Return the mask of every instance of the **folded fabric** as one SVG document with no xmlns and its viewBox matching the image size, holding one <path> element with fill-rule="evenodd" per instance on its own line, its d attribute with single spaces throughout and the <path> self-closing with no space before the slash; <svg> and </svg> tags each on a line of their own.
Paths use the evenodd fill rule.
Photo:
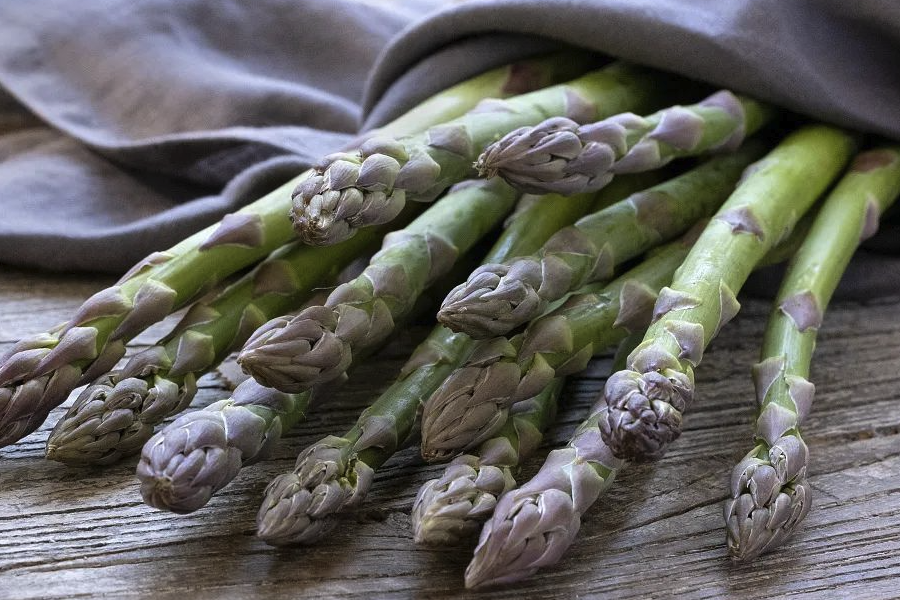
<svg viewBox="0 0 900 600">
<path fill-rule="evenodd" d="M 388 4 L 347 0 L 259 0 L 252 2 L 209 0 L 90 0 L 73 4 L 66 0 L 33 0 L 0 3 L 0 115 L 19 112 L 16 103 L 38 117 L 44 126 L 0 136 L 0 263 L 52 269 L 120 272 L 151 251 L 167 247 L 290 178 L 324 154 L 341 147 L 359 127 L 361 112 L 359 103 L 370 67 L 386 43 L 406 25 L 437 7 L 437 0 L 417 0 Z"/>
<path fill-rule="evenodd" d="M 151 250 L 163 248 L 259 195 L 346 141 L 350 133 L 384 123 L 426 96 L 487 68 L 567 43 L 673 71 L 741 91 L 811 116 L 859 130 L 900 139 L 900 70 L 900 6 L 890 0 L 795 0 L 497 0 L 442 3 L 437 0 L 406 0 L 389 3 L 361 0 L 257 0 L 253 2 L 210 0 L 91 0 L 73 5 L 63 0 L 32 0 L 0 5 L 0 90 L 0 115 L 18 102 L 47 125 L 0 136 L 0 262 L 65 270 L 120 271 Z M 900 233 L 895 225 L 885 224 L 885 231 L 868 244 L 876 263 L 860 253 L 841 290 L 866 296 L 900 292 Z M 764 292 L 775 285 L 764 279 L 756 287 Z"/>
</svg>

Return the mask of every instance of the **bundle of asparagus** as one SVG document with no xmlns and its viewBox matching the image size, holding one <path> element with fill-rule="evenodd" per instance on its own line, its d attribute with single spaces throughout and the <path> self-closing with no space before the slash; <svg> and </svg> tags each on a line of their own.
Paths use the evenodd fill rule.
<svg viewBox="0 0 900 600">
<path fill-rule="evenodd" d="M 301 453 L 293 471 L 276 477 L 268 487 L 259 513 L 257 535 L 271 544 L 311 543 L 318 540 L 335 523 L 335 515 L 359 504 L 367 494 L 375 471 L 415 433 L 416 418 L 421 404 L 471 352 L 474 342 L 469 337 L 438 326 L 415 350 L 403 368 L 397 381 L 362 414 L 353 428 L 342 436 L 330 436 L 311 446 Z M 510 256 L 532 252 L 556 231 L 587 211 L 593 198 L 544 197 L 536 201 L 525 197 L 485 260 L 503 260 Z"/>
<path fill-rule="evenodd" d="M 575 539 L 583 515 L 610 484 L 625 462 L 657 459 L 680 434 L 683 414 L 694 396 L 694 371 L 711 341 L 740 308 L 736 296 L 751 271 L 765 262 L 794 256 L 776 300 L 754 376 L 760 408 L 752 449 L 734 469 L 725 514 L 729 552 L 744 560 L 774 548 L 794 530 L 811 507 L 806 471 L 809 452 L 799 429 L 814 397 L 809 365 L 824 310 L 859 241 L 874 232 L 880 215 L 900 195 L 900 146 L 889 146 L 860 154 L 815 215 L 797 224 L 844 169 L 857 143 L 853 135 L 825 125 L 804 125 L 766 154 L 768 141 L 743 141 L 775 118 L 775 109 L 724 90 L 699 101 L 701 87 L 670 75 L 620 63 L 582 75 L 593 59 L 577 52 L 497 69 L 446 90 L 262 199 L 170 249 L 149 256 L 112 287 L 91 297 L 66 324 L 17 344 L 0 361 L 0 445 L 14 442 L 38 427 L 78 384 L 91 383 L 49 435 L 47 457 L 73 464 L 107 464 L 143 447 L 137 473 L 146 503 L 181 514 L 201 508 L 246 466 L 266 458 L 285 432 L 303 417 L 323 384 L 347 377 L 348 369 L 387 340 L 431 286 L 517 207 L 481 266 L 447 296 L 437 316 L 440 322 L 410 356 L 396 381 L 365 410 L 346 434 L 326 437 L 300 453 L 293 471 L 277 476 L 266 489 L 257 522 L 259 537 L 273 545 L 314 542 L 366 497 L 378 469 L 421 430 L 421 454 L 428 460 L 453 460 L 442 476 L 423 485 L 412 508 L 413 539 L 420 544 L 459 544 L 486 522 L 465 579 L 470 588 L 518 580 L 558 561 Z M 540 444 L 565 394 L 563 380 L 618 343 L 616 371 L 566 447 L 552 450 L 535 477 L 517 489 L 518 469 Z M 188 407 L 200 378 L 245 342 L 238 361 L 250 377 L 227 398 L 177 418 L 151 438 L 155 425 Z M 188 304 L 190 308 L 173 331 L 114 371 L 132 337 Z M 300 308 L 313 291 L 381 241 L 383 246 L 360 276 L 332 290 L 323 304 Z M 678 172 L 660 167 L 682 159 Z M 490 180 L 462 182 L 478 172 Z M 415 219 L 420 208 L 450 190 Z"/>
<path fill-rule="evenodd" d="M 309 389 L 343 375 L 358 352 L 372 350 L 390 335 L 397 320 L 406 317 L 425 288 L 450 270 L 457 258 L 499 223 L 517 200 L 518 194 L 504 184 L 476 183 L 459 186 L 407 226 L 386 236 L 382 248 L 358 277 L 337 287 L 322 305 L 310 306 L 291 318 L 279 317 L 258 327 L 237 359 L 258 383 L 242 385 L 238 391 L 252 389 L 249 401 L 236 397 L 206 409 L 200 417 L 186 415 L 162 431 L 145 446 L 138 472 L 145 500 L 155 506 L 181 512 L 195 510 L 235 477 L 241 466 L 261 459 L 260 448 L 268 448 L 279 436 L 282 424 L 295 421 L 308 405 Z M 340 248 L 358 238 L 369 239 L 378 228 L 371 228 L 340 244 L 317 249 Z M 259 418 L 248 421 L 238 414 L 249 411 Z M 180 468 L 185 460 L 196 467 L 190 471 Z M 288 398 L 289 412 L 270 407 L 284 405 Z M 272 429 L 273 419 L 279 420 L 277 430 Z M 267 395 L 265 386 L 276 389 Z"/>
<path fill-rule="evenodd" d="M 76 386 L 95 380 L 113 368 L 125 352 L 125 344 L 133 337 L 236 272 L 265 258 L 294 237 L 287 215 L 291 206 L 290 191 L 308 177 L 306 172 L 253 203 L 165 251 L 153 253 L 125 274 L 119 283 L 88 298 L 69 321 L 48 332 L 20 341 L 0 358 L 0 447 L 11 444 L 36 429 Z M 592 60 L 591 56 L 577 51 L 500 68 L 445 90 L 371 135 L 408 136 L 466 113 L 484 99 L 524 93 L 578 75 Z"/>
</svg>

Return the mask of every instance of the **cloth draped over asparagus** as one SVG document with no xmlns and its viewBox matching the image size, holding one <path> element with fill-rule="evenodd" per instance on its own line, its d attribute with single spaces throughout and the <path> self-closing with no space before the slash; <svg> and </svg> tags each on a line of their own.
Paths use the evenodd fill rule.
<svg viewBox="0 0 900 600">
<path fill-rule="evenodd" d="M 121 272 L 152 250 L 163 249 L 261 195 L 351 139 L 353 133 L 379 125 L 444 87 L 492 67 L 569 44 L 684 74 L 763 99 L 809 116 L 900 140 L 900 5 L 890 0 L 796 0 L 477 0 L 449 3 L 432 0 L 257 0 L 253 2 L 210 0 L 88 0 L 75 5 L 65 0 L 3 2 L 0 14 L 0 263 L 66 271 Z M 838 295 L 863 297 L 900 292 L 900 219 L 888 219 L 851 266 Z M 778 286 L 766 277 L 756 279 L 756 289 L 773 293 Z"/>
</svg>

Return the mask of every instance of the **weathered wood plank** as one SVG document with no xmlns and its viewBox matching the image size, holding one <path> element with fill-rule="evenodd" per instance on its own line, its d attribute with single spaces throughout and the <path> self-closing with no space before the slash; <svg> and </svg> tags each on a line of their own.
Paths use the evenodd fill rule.
<svg viewBox="0 0 900 600">
<path fill-rule="evenodd" d="M 521 597 L 698 598 L 781 598 L 803 596 L 822 598 L 896 598 L 896 579 L 900 574 L 900 412 L 896 408 L 900 368 L 900 300 L 834 307 L 822 333 L 813 375 L 819 395 L 807 425 L 815 506 L 804 527 L 778 554 L 749 565 L 732 565 L 726 555 L 720 509 L 730 468 L 748 448 L 754 407 L 747 369 L 757 353 L 767 308 L 764 302 L 750 301 L 708 353 L 698 373 L 699 396 L 682 437 L 659 464 L 626 469 L 608 495 L 587 515 L 578 540 L 563 563 L 520 585 L 480 596 L 461 592 L 461 577 L 471 549 L 418 550 L 410 541 L 409 512 L 417 487 L 442 469 L 422 464 L 413 448 L 400 453 L 379 474 L 369 500 L 319 547 L 284 550 L 271 549 L 253 538 L 254 516 L 264 486 L 276 474 L 291 467 L 297 451 L 324 435 L 343 431 L 397 370 L 423 328 L 415 329 L 361 368 L 345 387 L 288 436 L 271 461 L 248 469 L 204 509 L 189 516 L 170 515 L 142 505 L 133 474 L 135 460 L 103 469 L 71 469 L 42 459 L 48 428 L 65 409 L 57 409 L 46 426 L 13 447 L 0 450 L 0 599 L 43 599 L 93 597 L 216 598 Z M 65 319 L 77 304 L 110 279 L 50 276 L 4 270 L 0 274 L 0 351 L 19 338 Z M 559 424 L 550 433 L 548 446 L 563 442 L 602 387 L 610 360 L 598 358 L 586 373 L 570 382 Z M 205 377 L 195 407 L 224 396 L 227 379 L 215 374 Z M 146 345 L 166 331 L 163 325 L 139 338 Z M 535 457 L 524 470 L 533 474 L 541 460 Z"/>
</svg>

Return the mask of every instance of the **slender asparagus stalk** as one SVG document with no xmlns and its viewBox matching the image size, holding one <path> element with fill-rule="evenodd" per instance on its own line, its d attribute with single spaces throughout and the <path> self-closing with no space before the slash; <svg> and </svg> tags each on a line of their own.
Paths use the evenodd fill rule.
<svg viewBox="0 0 900 600">
<path fill-rule="evenodd" d="M 202 410 L 186 413 L 151 438 L 144 446 L 136 474 L 141 483 L 141 494 L 148 505 L 178 513 L 190 513 L 204 506 L 216 492 L 232 481 L 243 467 L 268 457 L 282 435 L 303 418 L 309 404 L 311 393 L 287 394 L 262 386 L 249 378 L 236 388 L 230 398 L 216 402 Z"/>
<path fill-rule="evenodd" d="M 668 96 L 674 80 L 669 76 L 622 64 L 615 64 L 570 82 L 513 98 L 504 102 L 491 101 L 455 120 L 432 127 L 421 134 L 404 138 L 385 136 L 370 139 L 353 152 L 338 153 L 328 156 L 317 166 L 315 174 L 296 188 L 292 215 L 295 228 L 300 238 L 312 244 L 332 244 L 353 235 L 359 228 L 389 221 L 395 217 L 407 200 L 430 201 L 449 186 L 474 174 L 473 163 L 481 149 L 501 135 L 521 126 L 536 124 L 550 115 L 564 115 L 576 121 L 588 121 L 613 115 L 626 110 L 643 110 L 657 105 Z"/>
<path fill-rule="evenodd" d="M 673 274 L 685 258 L 696 235 L 666 246 L 664 250 L 624 274 L 599 291 L 577 294 L 559 308 L 532 322 L 524 332 L 512 338 L 499 337 L 481 343 L 462 367 L 456 370 L 425 403 L 422 419 L 422 456 L 429 462 L 447 460 L 493 436 L 506 419 L 511 406 L 536 394 L 554 379 L 582 371 L 594 355 L 619 342 L 630 331 L 647 329 L 658 290 L 670 283 Z"/>
<path fill-rule="evenodd" d="M 255 269 L 208 301 L 195 303 L 174 330 L 155 345 L 134 356 L 123 368 L 104 375 L 86 388 L 50 434 L 47 444 L 47 457 L 68 464 L 109 464 L 138 451 L 153 434 L 154 427 L 168 416 L 182 411 L 190 404 L 196 392 L 196 380 L 247 340 L 251 333 L 268 319 L 294 309 L 309 298 L 315 288 L 329 282 L 346 266 L 377 243 L 383 231 L 374 228 L 359 238 L 326 251 L 295 243 L 279 249 Z"/>
<path fill-rule="evenodd" d="M 778 294 L 767 326 L 760 362 L 752 369 L 760 411 L 755 426 L 754 438 L 756 445 L 734 468 L 731 479 L 731 497 L 724 506 L 729 554 L 737 560 L 749 560 L 778 546 L 794 531 L 811 507 L 811 487 L 806 479 L 809 451 L 798 430 L 813 401 L 815 387 L 809 380 L 810 365 L 818 331 L 827 305 L 858 244 L 876 231 L 879 217 L 896 199 L 900 191 L 900 146 L 895 145 L 861 153 L 825 201 L 805 241 L 790 264 Z"/>
<path fill-rule="evenodd" d="M 694 395 L 693 370 L 700 362 L 705 348 L 721 329 L 739 310 L 736 295 L 755 266 L 778 241 L 790 233 L 797 221 L 838 174 L 853 151 L 854 139 L 839 130 L 823 126 L 809 126 L 790 135 L 764 159 L 755 164 L 703 233 L 669 287 L 662 290 L 654 310 L 655 323 L 650 327 L 644 340 L 629 357 L 628 368 L 613 375 L 604 389 L 609 410 L 601 425 L 604 439 L 617 456 L 634 460 L 651 460 L 662 456 L 670 442 L 680 436 L 682 415 Z"/>
<path fill-rule="evenodd" d="M 238 361 L 244 370 L 262 384 L 287 392 L 300 392 L 343 375 L 353 360 L 355 352 L 373 347 L 391 335 L 397 321 L 409 312 L 422 292 L 438 278 L 446 274 L 460 255 L 464 254 L 480 239 L 496 227 L 513 207 L 519 195 L 506 184 L 475 181 L 462 184 L 427 210 L 404 229 L 387 236 L 380 252 L 373 257 L 369 266 L 359 277 L 336 288 L 322 306 L 312 306 L 289 318 L 279 317 L 267 323 L 254 333 L 238 357 Z"/>
<path fill-rule="evenodd" d="M 438 325 L 416 349 L 397 380 L 360 418 L 355 427 L 342 437 L 329 436 L 306 450 L 299 456 L 293 472 L 280 475 L 270 483 L 257 518 L 258 535 L 270 544 L 313 543 L 333 525 L 335 515 L 362 502 L 371 484 L 374 472 L 412 432 L 418 407 L 468 355 L 475 343 L 471 338 Z M 590 209 L 595 199 L 588 195 L 569 198 L 550 195 L 537 201 L 524 197 L 485 260 L 497 261 L 532 252 L 539 247 L 557 230 L 571 223 Z"/>
<path fill-rule="evenodd" d="M 567 446 L 551 452 L 537 474 L 520 488 L 512 490 L 501 497 L 492 515 L 483 527 L 478 545 L 465 574 L 466 588 L 477 588 L 517 581 L 534 574 L 541 568 L 555 564 L 574 541 L 581 524 L 581 516 L 611 485 L 624 463 L 613 455 L 600 436 L 598 425 L 607 410 L 606 404 L 600 401 L 593 406 L 587 419 L 580 424 Z M 612 369 L 623 367 L 625 356 L 641 341 L 642 335 L 630 335 L 621 343 Z"/>
<path fill-rule="evenodd" d="M 556 378 L 535 397 L 515 404 L 504 424 L 493 437 L 484 441 L 474 454 L 461 455 L 451 462 L 441 477 L 427 482 L 422 486 L 413 505 L 411 517 L 415 543 L 439 545 L 455 544 L 475 534 L 482 522 L 488 518 L 496 505 L 498 497 L 516 486 L 514 472 L 541 443 L 544 431 L 554 420 L 558 398 L 564 384 L 564 378 Z"/>
<path fill-rule="evenodd" d="M 438 314 L 438 319 L 449 328 L 482 339 L 504 335 L 544 313 L 550 303 L 591 282 L 610 279 L 616 265 L 638 256 L 653 246 L 682 234 L 700 219 L 711 216 L 732 191 L 744 168 L 764 153 L 762 145 L 750 143 L 735 153 L 714 158 L 671 180 L 634 194 L 621 202 L 583 218 L 574 225 L 557 233 L 533 256 L 521 257 L 503 264 L 488 264 L 474 271 L 467 281 L 449 293 Z"/>
<path fill-rule="evenodd" d="M 75 387 L 93 380 L 110 370 L 124 354 L 124 347 L 128 340 L 232 274 L 262 259 L 295 237 L 287 216 L 291 207 L 291 190 L 308 176 L 309 171 L 239 211 L 225 216 L 221 222 L 193 235 L 165 252 L 156 252 L 140 262 L 115 285 L 92 296 L 75 313 L 72 319 L 48 332 L 20 341 L 0 359 L 0 447 L 13 443 L 36 429 Z M 587 68 L 591 56 L 578 53 L 567 53 L 495 70 L 453 87 L 435 96 L 379 131 L 381 135 L 408 136 L 461 115 L 486 97 L 504 97 L 568 79 Z"/>
<path fill-rule="evenodd" d="M 774 111 L 758 102 L 723 90 L 694 105 L 670 107 L 646 117 L 628 113 L 619 114 L 591 124 L 581 125 L 566 117 L 553 117 L 533 127 L 523 127 L 513 131 L 487 147 L 477 160 L 476 166 L 482 176 L 503 178 L 511 185 L 527 193 L 559 193 L 565 195 L 595 191 L 608 184 L 616 175 L 657 169 L 676 158 L 718 151 L 734 150 L 741 144 L 745 136 L 753 133 L 774 116 Z"/>
</svg>

